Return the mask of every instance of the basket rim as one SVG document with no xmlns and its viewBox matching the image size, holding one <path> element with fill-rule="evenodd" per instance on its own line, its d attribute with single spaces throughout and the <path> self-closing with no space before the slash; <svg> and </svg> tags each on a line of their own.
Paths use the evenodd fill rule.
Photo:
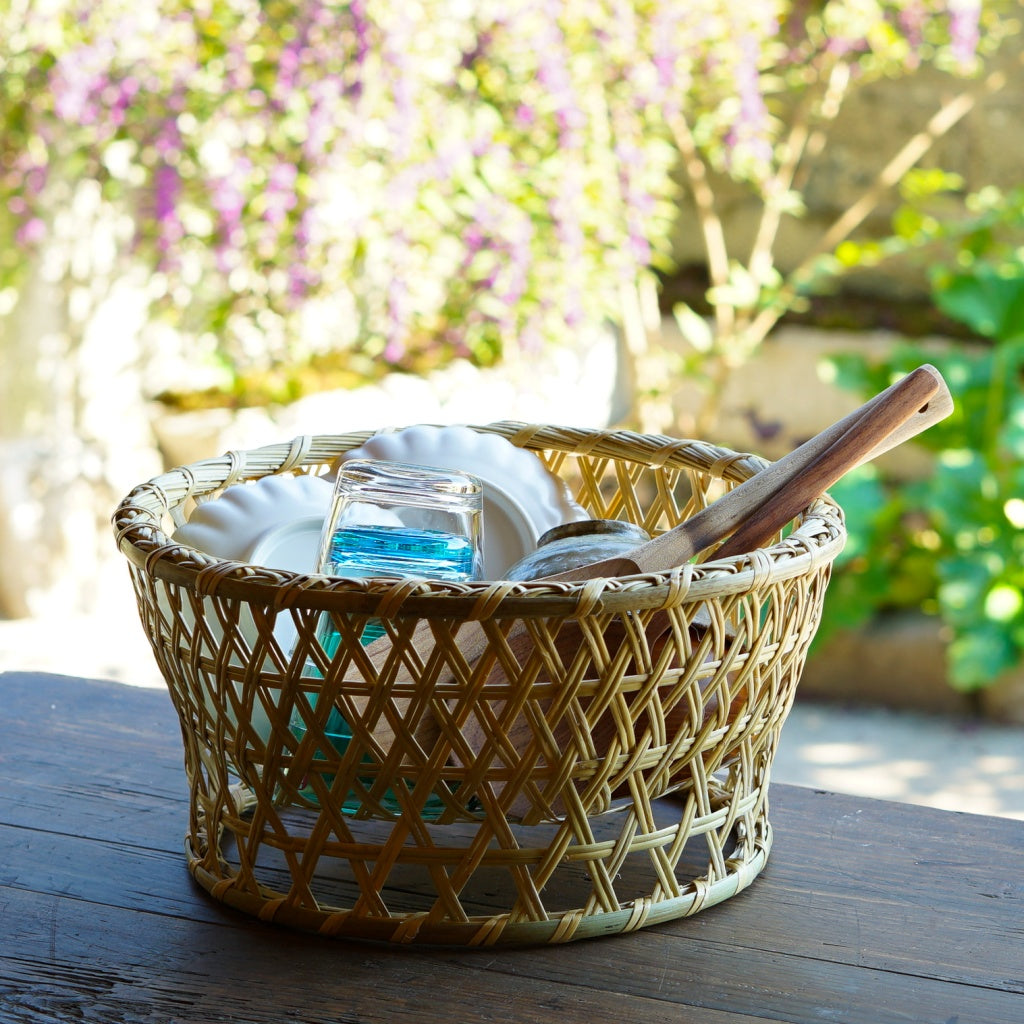
<svg viewBox="0 0 1024 1024">
<path fill-rule="evenodd" d="M 160 520 L 191 498 L 210 496 L 236 483 L 328 463 L 344 451 L 362 444 L 379 431 L 369 430 L 333 435 L 299 435 L 290 441 L 240 450 L 174 468 L 134 487 L 114 508 L 112 523 L 118 549 L 141 573 L 208 597 L 215 596 L 283 609 L 296 606 L 327 611 L 378 611 L 385 603 L 388 615 L 472 619 L 500 616 L 575 615 L 643 609 L 660 609 L 748 592 L 756 587 L 810 573 L 839 555 L 846 538 L 842 509 L 826 493 L 806 508 L 798 525 L 783 541 L 729 558 L 680 566 L 668 572 L 603 578 L 581 582 L 505 581 L 447 582 L 419 580 L 351 579 L 299 573 L 217 558 L 168 537 Z M 521 447 L 630 459 L 651 468 L 698 469 L 739 483 L 770 464 L 763 457 L 703 441 L 623 430 L 548 426 L 507 420 L 484 425 L 467 424 L 470 430 L 501 435 Z"/>
</svg>

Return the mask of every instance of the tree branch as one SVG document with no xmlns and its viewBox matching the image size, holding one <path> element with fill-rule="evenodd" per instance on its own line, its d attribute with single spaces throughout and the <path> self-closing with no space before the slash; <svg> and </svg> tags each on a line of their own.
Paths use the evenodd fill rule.
<svg viewBox="0 0 1024 1024">
<path fill-rule="evenodd" d="M 772 191 L 767 195 L 755 238 L 750 250 L 749 267 L 756 279 L 774 263 L 771 256 L 784 209 L 783 198 L 792 189 L 797 173 L 805 154 L 813 150 L 819 152 L 824 139 L 824 133 L 821 128 L 811 131 L 813 96 L 809 95 L 796 113 L 785 145 L 782 160 L 772 182 Z M 850 67 L 842 61 L 832 66 L 821 100 L 820 115 L 823 121 L 832 121 L 837 116 L 850 81 Z"/>
<path fill-rule="evenodd" d="M 723 227 L 715 208 L 714 193 L 708 181 L 707 169 L 685 118 L 677 113 L 670 120 L 669 127 L 673 134 L 692 193 L 708 261 L 708 272 L 712 286 L 721 287 L 727 283 L 729 276 L 729 265 L 728 252 Z M 734 312 L 731 306 L 715 304 L 716 327 L 721 335 L 733 329 Z"/>
<path fill-rule="evenodd" d="M 882 199 L 926 153 L 985 97 L 1005 87 L 1007 79 L 1005 74 L 997 71 L 987 76 L 976 90 L 962 92 L 943 104 L 929 120 L 923 129 L 907 141 L 880 171 L 872 183 L 857 200 L 832 223 L 812 250 L 789 276 L 776 304 L 761 311 L 752 323 L 751 330 L 765 337 L 788 306 L 798 295 L 801 287 L 812 275 L 816 261 L 822 256 L 831 252 L 866 220 Z"/>
</svg>

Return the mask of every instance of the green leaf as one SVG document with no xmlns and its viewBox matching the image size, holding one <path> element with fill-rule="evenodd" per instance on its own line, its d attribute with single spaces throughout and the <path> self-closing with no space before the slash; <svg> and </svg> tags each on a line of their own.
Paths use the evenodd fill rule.
<svg viewBox="0 0 1024 1024">
<path fill-rule="evenodd" d="M 699 315 L 688 305 L 684 303 L 678 303 L 673 309 L 673 314 L 680 331 L 686 341 L 699 352 L 706 353 L 712 350 L 714 343 L 714 336 L 711 326 L 707 320 Z"/>
<path fill-rule="evenodd" d="M 906 174 L 900 184 L 900 193 L 906 201 L 921 201 L 942 193 L 960 191 L 964 186 L 964 180 L 960 175 L 937 168 L 915 168 Z"/>
<path fill-rule="evenodd" d="M 978 689 L 992 683 L 999 675 L 1017 665 L 1021 653 L 1005 630 L 996 624 L 988 624 L 955 636 L 947 650 L 950 680 L 957 689 L 968 691 Z"/>
<path fill-rule="evenodd" d="M 874 468 L 867 466 L 852 471 L 830 489 L 830 494 L 844 511 L 848 529 L 848 539 L 846 545 L 837 562 L 837 566 L 855 558 L 869 555 L 874 538 L 872 529 L 886 503 L 887 497 Z"/>
<path fill-rule="evenodd" d="M 1024 267 L 1020 268 L 1016 275 L 980 263 L 969 273 L 952 275 L 944 286 L 936 291 L 935 298 L 938 307 L 949 316 L 965 324 L 984 336 L 1000 340 L 1010 340 L 1024 336 Z"/>
</svg>

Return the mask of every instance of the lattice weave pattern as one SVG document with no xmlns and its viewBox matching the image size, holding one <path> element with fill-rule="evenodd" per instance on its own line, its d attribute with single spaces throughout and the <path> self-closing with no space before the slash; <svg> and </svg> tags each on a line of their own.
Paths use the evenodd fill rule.
<svg viewBox="0 0 1024 1024">
<path fill-rule="evenodd" d="M 212 558 L 168 539 L 196 503 L 217 496 L 225 487 L 273 473 L 325 473 L 337 456 L 371 436 L 361 432 L 236 452 L 172 471 L 136 488 L 114 512 L 114 534 L 129 563 L 142 620 L 181 722 L 191 809 L 185 853 L 194 876 L 216 898 L 264 919 L 325 934 L 395 941 L 476 945 L 562 941 L 629 930 L 696 912 L 745 888 L 762 868 L 771 845 L 766 796 L 771 762 L 819 616 L 831 566 L 845 539 L 840 510 L 826 497 L 811 505 L 784 540 L 740 558 L 682 566 L 668 573 L 569 584 L 492 582 L 457 584 L 312 577 Z M 654 533 L 674 525 L 765 465 L 760 459 L 703 443 L 649 435 L 505 423 L 483 427 L 537 453 L 594 516 L 630 519 Z M 369 618 L 380 618 L 391 641 L 387 654 L 371 658 L 357 640 Z M 459 631 L 471 620 L 484 628 L 487 650 L 471 663 L 460 650 Z M 338 650 L 326 650 L 318 638 L 325 620 L 341 635 Z M 412 646 L 413 629 L 430 622 L 429 650 Z"/>
</svg>

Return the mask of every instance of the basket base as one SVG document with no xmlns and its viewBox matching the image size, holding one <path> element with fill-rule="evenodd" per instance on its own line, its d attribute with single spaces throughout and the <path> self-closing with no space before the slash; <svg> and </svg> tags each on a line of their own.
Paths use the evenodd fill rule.
<svg viewBox="0 0 1024 1024">
<path fill-rule="evenodd" d="M 205 830 L 185 842 L 186 861 L 194 878 L 214 899 L 263 921 L 323 936 L 407 944 L 473 946 L 550 944 L 618 934 L 688 916 L 726 900 L 750 885 L 764 867 L 773 841 L 765 801 L 757 788 L 741 797 L 717 786 L 702 798 L 703 818 L 694 814 L 695 795 L 684 793 L 654 801 L 652 828 L 639 832 L 632 814 L 612 814 L 592 823 L 592 843 L 561 843 L 567 825 L 510 826 L 512 844 L 524 854 L 518 867 L 499 855 L 491 871 L 484 862 L 459 886 L 457 865 L 445 855 L 473 847 L 472 823 L 433 827 L 424 850 L 423 824 L 416 846 L 406 845 L 379 885 L 377 860 L 402 826 L 383 821 L 348 822 L 354 842 L 326 844 L 314 875 L 305 879 L 295 853 L 274 849 L 264 836 L 258 865 L 244 854 L 253 843 L 236 828 L 214 846 L 207 845 Z M 302 847 L 318 829 L 316 813 L 289 807 L 281 817 L 291 837 L 303 835 Z M 615 862 L 614 891 L 601 890 L 610 857 Z M 550 871 L 551 850 L 564 847 L 558 865 Z M 613 855 L 624 843 L 631 848 L 626 856 Z M 524 894 L 532 890 L 537 897 L 533 906 Z M 534 880 L 543 873 L 543 882 L 534 889 Z"/>
</svg>

